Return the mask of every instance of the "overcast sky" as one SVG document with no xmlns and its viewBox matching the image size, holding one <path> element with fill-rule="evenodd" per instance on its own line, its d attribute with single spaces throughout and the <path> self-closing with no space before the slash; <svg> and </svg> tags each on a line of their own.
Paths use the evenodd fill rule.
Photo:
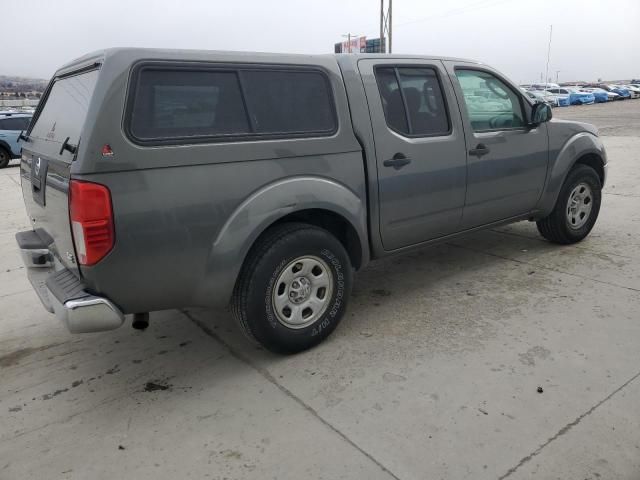
<svg viewBox="0 0 640 480">
<path fill-rule="evenodd" d="M 113 46 L 128 46 L 312 53 L 332 53 L 334 44 L 347 32 L 378 38 L 379 22 L 379 0 L 70 0 L 1 0 L 3 19 L 14 18 L 15 31 L 5 29 L 3 47 L 0 51 L 0 74 L 48 78 L 62 64 L 87 52 Z M 539 80 L 545 68 L 550 24 L 554 24 L 549 75 L 555 80 L 557 69 L 561 80 L 621 79 L 640 76 L 640 0 L 419 0 L 393 0 L 394 53 L 419 53 L 472 58 L 492 65 L 520 83 Z"/>
</svg>

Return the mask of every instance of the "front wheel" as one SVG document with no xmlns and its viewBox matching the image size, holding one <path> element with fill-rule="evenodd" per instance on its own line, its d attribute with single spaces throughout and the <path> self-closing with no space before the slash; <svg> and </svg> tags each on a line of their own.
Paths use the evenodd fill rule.
<svg viewBox="0 0 640 480">
<path fill-rule="evenodd" d="M 232 307 L 235 317 L 245 333 L 268 349 L 278 353 L 294 353 L 313 347 L 325 339 L 336 327 L 344 314 L 351 287 L 353 273 L 349 257 L 343 245 L 329 232 L 316 226 L 300 223 L 286 223 L 272 228 L 258 241 L 249 254 L 238 279 L 232 300 Z"/>
<path fill-rule="evenodd" d="M 587 165 L 577 164 L 569 173 L 561 189 L 554 209 L 549 216 L 537 222 L 537 227 L 541 235 L 549 241 L 560 244 L 570 244 L 578 242 L 585 238 L 591 231 L 597 219 L 601 203 L 601 181 L 595 170 Z"/>
</svg>

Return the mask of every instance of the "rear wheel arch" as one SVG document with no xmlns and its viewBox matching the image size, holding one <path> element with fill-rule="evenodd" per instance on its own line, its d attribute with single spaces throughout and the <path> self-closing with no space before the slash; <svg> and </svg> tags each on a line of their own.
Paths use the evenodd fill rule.
<svg viewBox="0 0 640 480">
<path fill-rule="evenodd" d="M 255 241 L 254 246 L 258 242 L 264 233 L 271 228 L 276 225 L 293 222 L 298 223 L 304 223 L 316 226 L 326 230 L 338 239 L 349 255 L 353 267 L 357 270 L 361 268 L 365 262 L 363 258 L 363 251 L 360 239 L 356 229 L 351 222 L 341 215 L 331 210 L 320 208 L 311 208 L 292 212 L 282 217 L 269 225 Z"/>
<path fill-rule="evenodd" d="M 193 303 L 221 307 L 227 304 L 242 268 L 246 264 L 248 256 L 269 229 L 278 224 L 303 223 L 319 227 L 333 235 L 346 250 L 350 261 L 357 268 L 361 268 L 368 263 L 370 256 L 365 201 L 359 193 L 336 181 L 319 177 L 290 177 L 268 185 L 253 193 L 228 216 L 226 221 L 213 240 L 207 257 L 202 279 L 193 296 Z"/>
</svg>

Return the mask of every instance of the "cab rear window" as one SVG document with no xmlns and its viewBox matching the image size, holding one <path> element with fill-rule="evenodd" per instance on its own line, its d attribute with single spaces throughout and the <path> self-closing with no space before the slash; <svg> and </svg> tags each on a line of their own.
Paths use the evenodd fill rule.
<svg viewBox="0 0 640 480">
<path fill-rule="evenodd" d="M 96 69 L 78 74 L 63 77 L 55 80 L 48 93 L 42 101 L 43 105 L 36 113 L 29 135 L 33 137 L 61 143 L 69 138 L 68 142 L 72 144 L 78 143 L 98 77 L 99 71 Z"/>
<path fill-rule="evenodd" d="M 328 80 L 323 72 L 314 69 L 280 68 L 224 68 L 194 69 L 165 66 L 143 66 L 134 73 L 134 88 L 128 103 L 128 133 L 136 142 L 150 144 L 172 144 L 231 140 L 236 141 L 278 138 L 332 135 L 337 128 L 334 103 Z"/>
</svg>

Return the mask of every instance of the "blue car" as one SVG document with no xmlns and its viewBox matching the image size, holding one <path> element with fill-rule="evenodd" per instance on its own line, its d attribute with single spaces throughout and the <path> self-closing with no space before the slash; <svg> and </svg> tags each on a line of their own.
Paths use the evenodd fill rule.
<svg viewBox="0 0 640 480">
<path fill-rule="evenodd" d="M 9 163 L 11 159 L 20 157 L 21 146 L 19 145 L 18 138 L 20 133 L 28 128 L 32 115 L 23 113 L 11 112 L 0 112 L 0 168 L 5 168 Z"/>
<path fill-rule="evenodd" d="M 631 94 L 629 90 L 615 85 L 599 84 L 591 84 L 587 87 L 593 87 L 600 88 L 607 91 L 607 92 L 611 92 L 615 93 L 619 95 L 618 99 L 623 100 L 629 98 L 631 98 Z"/>
<path fill-rule="evenodd" d="M 576 105 L 593 104 L 595 101 L 595 97 L 593 93 L 580 90 L 576 88 L 567 88 L 569 95 L 569 100 L 571 105 Z"/>
<path fill-rule="evenodd" d="M 595 99 L 595 103 L 604 103 L 609 101 L 609 94 L 607 91 L 588 88 L 589 89 L 583 90 L 586 92 L 593 94 Z"/>
<path fill-rule="evenodd" d="M 620 95 L 623 99 L 631 98 L 631 93 L 629 89 L 616 85 L 609 85 L 610 91 L 611 91 Z"/>
</svg>

